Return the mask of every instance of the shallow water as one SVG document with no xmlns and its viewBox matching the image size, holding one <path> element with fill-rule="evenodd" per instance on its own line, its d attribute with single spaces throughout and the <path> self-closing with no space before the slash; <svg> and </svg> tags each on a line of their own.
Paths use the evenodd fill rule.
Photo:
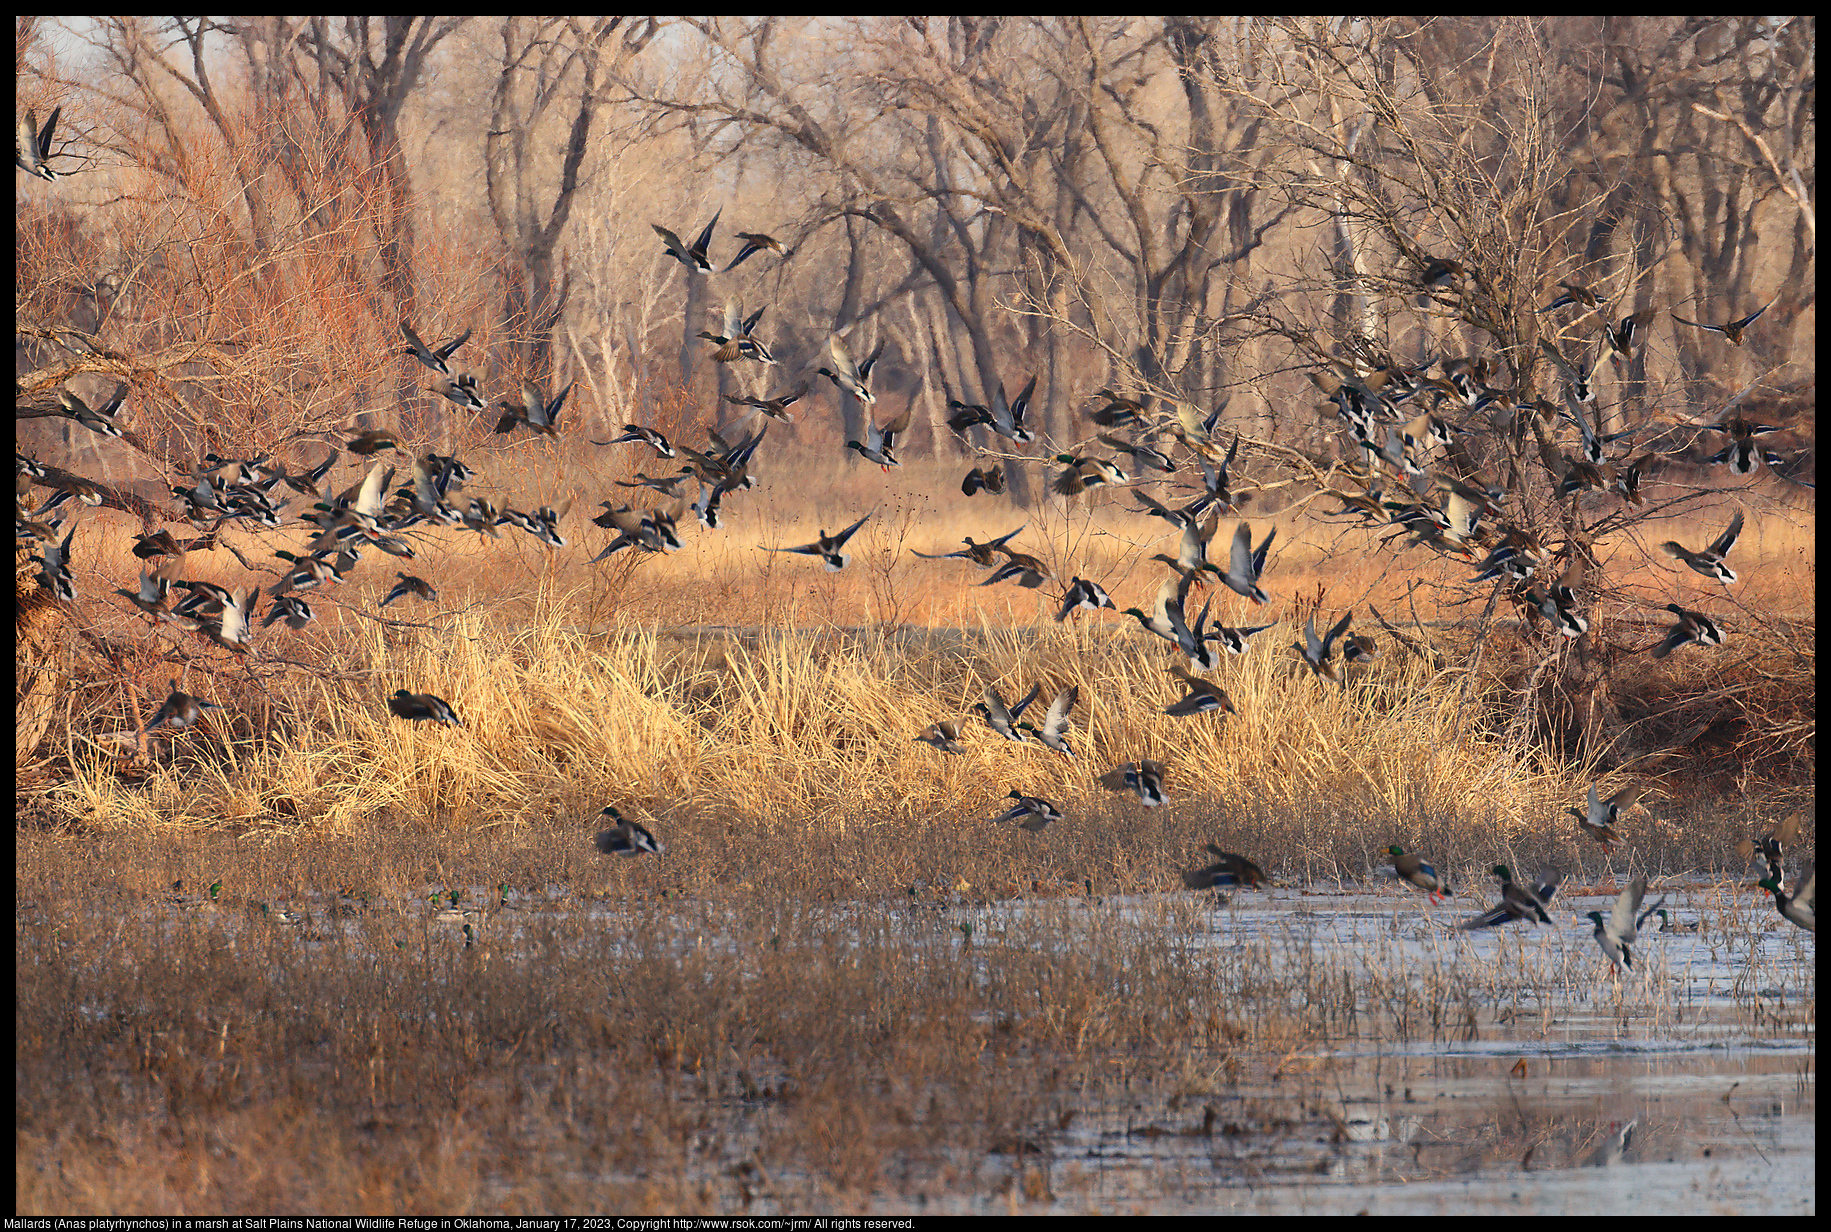
<svg viewBox="0 0 1831 1232">
<path fill-rule="evenodd" d="M 1812 1214 L 1815 1206 L 1814 940 L 1749 893 L 1697 884 L 1669 892 L 1674 919 L 1704 923 L 1699 933 L 1642 933 L 1635 971 L 1616 975 L 1597 948 L 1584 912 L 1609 908 L 1609 896 L 1562 894 L 1553 903 L 1554 925 L 1458 932 L 1453 925 L 1489 904 L 1470 895 L 1434 908 L 1409 893 L 1240 892 L 1231 905 L 1189 894 L 924 907 L 843 905 L 818 910 L 821 929 L 907 927 L 909 945 L 951 948 L 953 960 L 981 964 L 1012 949 L 1050 953 L 1122 929 L 1225 962 L 1244 956 L 1321 981 L 1351 970 L 1355 987 L 1391 990 L 1387 1003 L 1355 1006 L 1347 1030 L 1295 1049 L 1270 1074 L 1188 1086 L 1168 1100 L 1160 1083 L 1136 1103 L 1112 1092 L 1091 1093 L 1065 1122 L 1042 1126 L 988 1156 L 910 1163 L 908 1192 L 947 1193 L 925 1201 L 887 1192 L 871 1201 L 871 1212 L 1406 1214 L 1462 1212 Z M 705 1160 L 705 1180 L 747 1214 L 806 1213 L 820 1178 L 776 1173 L 768 1183 L 731 1184 L 769 1128 L 769 1108 L 732 1107 L 725 1148 Z M 574 915 L 617 932 L 628 916 L 623 905 L 581 902 L 558 888 L 482 925 L 498 953 L 516 951 L 543 915 Z M 682 903 L 671 948 L 740 947 L 718 903 Z M 436 944 L 460 944 L 450 926 L 430 925 L 422 903 L 401 914 L 402 930 L 428 929 Z M 1446 988 L 1460 989 L 1459 1018 L 1418 1010 Z M 301 903 L 316 919 L 301 943 L 337 927 L 330 904 Z M 259 925 L 237 912 L 205 917 L 229 932 Z M 192 927 L 199 917 L 172 915 L 172 927 Z M 489 902 L 494 894 L 476 888 L 465 901 Z M 1469 970 L 1490 981 L 1470 989 Z"/>
</svg>

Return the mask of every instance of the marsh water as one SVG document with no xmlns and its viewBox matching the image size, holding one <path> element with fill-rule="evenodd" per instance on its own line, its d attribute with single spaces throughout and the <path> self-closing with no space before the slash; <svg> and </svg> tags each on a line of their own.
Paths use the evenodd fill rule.
<svg viewBox="0 0 1831 1232">
<path fill-rule="evenodd" d="M 832 904 L 821 926 L 843 938 L 850 929 L 908 931 L 902 943 L 967 965 L 1079 946 L 1119 932 L 1182 950 L 1198 961 L 1285 970 L 1296 998 L 1346 996 L 1330 1011 L 1339 1029 L 1293 1041 L 1284 1055 L 1228 1071 L 1193 1048 L 1176 1079 L 1110 1083 L 990 1150 L 911 1161 L 902 1182 L 873 1191 L 869 1213 L 1444 1213 L 1451 1212 L 1812 1214 L 1815 1208 L 1815 941 L 1749 892 L 1697 884 L 1667 891 L 1670 919 L 1697 932 L 1660 932 L 1657 917 L 1644 926 L 1633 972 L 1615 972 L 1600 954 L 1584 912 L 1609 908 L 1607 894 L 1560 894 L 1549 926 L 1460 931 L 1452 926 L 1487 904 L 1467 896 L 1438 907 L 1388 886 L 1372 892 L 1251 891 L 1226 904 L 1205 894 L 902 905 Z M 822 1191 L 819 1177 L 764 1171 L 772 1108 L 764 1101 L 731 1100 L 704 1178 L 744 1214 L 806 1213 Z M 582 901 L 556 886 L 482 920 L 494 954 L 514 953 L 555 915 L 616 932 L 629 924 L 624 905 Z M 678 933 L 662 945 L 735 951 L 743 942 L 723 929 L 717 903 L 681 904 Z M 463 944 L 423 906 L 403 910 L 400 927 L 424 929 L 435 945 Z M 305 903 L 314 920 L 337 914 Z M 252 925 L 215 916 L 229 930 Z"/>
</svg>

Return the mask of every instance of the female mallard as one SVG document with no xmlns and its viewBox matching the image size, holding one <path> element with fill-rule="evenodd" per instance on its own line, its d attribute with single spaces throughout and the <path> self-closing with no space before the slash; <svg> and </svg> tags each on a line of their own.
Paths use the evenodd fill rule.
<svg viewBox="0 0 1831 1232">
<path fill-rule="evenodd" d="M 1439 903 L 1444 897 L 1454 895 L 1434 868 L 1415 853 L 1406 853 L 1400 845 L 1389 846 L 1389 853 L 1393 859 L 1395 877 L 1425 891 L 1433 903 Z"/>
<path fill-rule="evenodd" d="M 648 830 L 632 819 L 626 818 L 613 806 L 605 806 L 599 815 L 616 824 L 610 829 L 599 832 L 592 839 L 599 853 L 632 857 L 645 853 L 663 855 L 663 848 Z"/>
<path fill-rule="evenodd" d="M 1052 822 L 1061 820 L 1063 815 L 1060 809 L 1053 803 L 1043 798 L 1026 795 L 1013 788 L 1008 794 L 1008 798 L 1015 800 L 1017 804 L 992 820 L 994 824 L 1013 822 L 1026 831 L 1033 833 L 1039 832 Z"/>
<path fill-rule="evenodd" d="M 1457 926 L 1459 930 L 1471 930 L 1502 925 L 1513 920 L 1535 920 L 1547 924 L 1553 923 L 1546 909 L 1561 880 L 1561 874 L 1551 869 L 1542 872 L 1536 885 L 1530 886 L 1514 881 L 1511 870 L 1506 865 L 1496 865 L 1491 872 L 1501 881 L 1502 901 L 1490 910 L 1464 921 Z"/>
<path fill-rule="evenodd" d="M 1178 717 L 1215 712 L 1238 713 L 1227 692 L 1219 686 L 1195 676 L 1178 664 L 1174 664 L 1165 670 L 1181 679 L 1186 684 L 1188 691 L 1183 698 L 1164 709 L 1163 714 Z"/>
<path fill-rule="evenodd" d="M 871 515 L 867 514 L 851 525 L 830 536 L 822 530 L 820 537 L 814 543 L 786 548 L 765 548 L 770 551 L 811 555 L 821 557 L 829 571 L 841 571 L 850 560 L 850 556 L 840 550 Z"/>
<path fill-rule="evenodd" d="M 1738 539 L 1744 524 L 1744 514 L 1739 509 L 1732 518 L 1725 532 L 1704 549 L 1694 553 L 1676 542 L 1668 541 L 1662 544 L 1663 550 L 1702 575 L 1720 581 L 1726 586 L 1737 581 L 1737 575 L 1726 565 L 1726 556 Z"/>
<path fill-rule="evenodd" d="M 388 704 L 391 713 L 400 718 L 416 721 L 430 721 L 452 725 L 462 725 L 451 706 L 443 700 L 432 694 L 417 694 L 399 688 L 390 698 Z"/>
<path fill-rule="evenodd" d="M 1164 803 L 1164 768 L 1162 763 L 1152 760 L 1142 760 L 1136 763 L 1125 763 L 1102 775 L 1097 780 L 1102 786 L 1114 791 L 1130 791 L 1136 794 L 1144 807 L 1158 807 Z"/>
</svg>

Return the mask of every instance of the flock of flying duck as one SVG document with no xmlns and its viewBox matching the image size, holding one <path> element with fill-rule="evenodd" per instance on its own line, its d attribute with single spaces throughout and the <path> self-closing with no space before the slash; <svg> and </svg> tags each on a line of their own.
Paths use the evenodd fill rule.
<svg viewBox="0 0 1831 1232">
<path fill-rule="evenodd" d="M 1567 422 L 1578 429 L 1579 452 L 1541 450 L 1564 498 L 1599 489 L 1638 505 L 1658 455 L 1610 456 L 1606 447 L 1638 432 L 1607 433 L 1592 412 L 1594 359 L 1574 359 L 1550 339 L 1540 344 L 1565 383 L 1562 406 L 1495 386 L 1486 359 L 1437 360 L 1403 367 L 1379 356 L 1311 373 L 1367 466 L 1347 469 L 1357 491 L 1322 487 L 1338 513 L 1395 530 L 1386 537 L 1473 563 L 1475 581 L 1502 581 L 1530 621 L 1579 638 L 1588 629 L 1578 605 L 1585 564 L 1574 544 L 1555 583 L 1535 580 L 1552 556 L 1532 533 L 1506 521 L 1502 487 L 1444 473 L 1433 478 L 1425 465 L 1454 442 L 1445 409 L 1518 435 L 1536 415 L 1542 441 Z M 461 526 L 497 538 L 510 525 L 558 548 L 569 502 L 522 512 L 474 496 L 455 502 L 465 482 L 476 476 L 458 459 L 429 453 L 414 460 L 410 483 L 393 490 L 395 467 L 377 461 L 352 488 L 326 500 L 320 488 L 338 453 L 300 474 L 264 455 L 246 461 L 207 455 L 173 488 L 187 518 L 203 535 L 178 541 L 167 530 L 138 535 L 134 553 L 162 564 L 141 570 L 137 591 L 116 591 L 155 622 L 194 632 L 234 654 L 246 654 L 253 632 L 258 586 L 231 589 L 182 577 L 186 551 L 211 550 L 222 525 L 242 521 L 277 529 L 289 500 L 280 488 L 318 499 L 298 516 L 317 528 L 300 553 L 274 553 L 292 566 L 268 592 L 273 601 L 260 625 L 303 629 L 315 616 L 303 593 L 340 583 L 370 548 L 409 561 L 417 554 L 403 534 L 419 525 Z M 1246 520 L 1235 527 L 1224 566 L 1208 559 L 1208 548 L 1224 513 L 1237 512 L 1251 493 L 1234 494 L 1238 434 L 1223 454 L 1215 428 L 1222 408 L 1206 416 L 1178 403 L 1172 416 L 1105 388 L 1090 415 L 1098 441 L 1116 457 L 1058 451 L 1063 468 L 1050 485 L 1068 497 L 1100 486 L 1135 484 L 1155 470 L 1167 482 L 1178 461 L 1149 441 L 1164 433 L 1180 444 L 1202 480 L 1193 499 L 1179 507 L 1131 487 L 1139 510 L 1182 531 L 1151 611 L 1125 609 L 1146 631 L 1176 646 L 1194 672 L 1213 672 L 1222 654 L 1245 654 L 1248 639 L 1272 626 L 1210 625 L 1211 596 L 1191 623 L 1185 613 L 1190 591 L 1212 580 L 1258 607 L 1274 528 L 1256 546 Z M 592 561 L 626 549 L 659 553 L 680 548 L 676 522 L 690 507 L 708 529 L 717 529 L 721 498 L 755 484 L 749 467 L 768 425 L 738 438 L 710 429 L 704 451 L 634 423 L 604 446 L 632 443 L 683 464 L 671 477 L 640 472 L 624 488 L 648 488 L 670 500 L 647 508 L 606 500 L 593 523 L 617 535 Z M 58 540 L 68 500 L 99 504 L 101 486 L 18 454 L 17 493 L 50 486 L 44 503 L 18 513 L 18 539 L 39 544 L 39 585 L 68 603 L 77 598 L 69 562 L 75 524 Z M 993 686 L 973 708 L 997 736 L 1074 758 L 1067 738 L 1078 689 L 1057 692 L 1040 727 L 1021 721 L 1043 686 L 1008 706 Z M 430 347 L 406 321 L 402 351 L 434 373 L 430 391 L 464 409 L 487 412 L 476 375 L 453 366 L 470 330 Z M 1311 614 L 1293 650 L 1317 679 L 1346 687 L 1342 666 L 1374 659 L 1373 638 L 1348 634 L 1351 611 L 1318 637 Z M 1014 399 L 999 385 L 984 405 L 950 400 L 948 426 L 962 435 L 978 427 L 1016 447 L 1036 441 L 1026 422 L 1034 377 Z M 1748 477 L 1784 461 L 1755 444 L 1776 428 L 1730 414 L 1754 381 L 1699 425 L 1729 437 L 1709 462 Z M 1573 306 L 1600 324 L 1601 350 L 1616 366 L 1643 347 L 1653 310 L 1610 322 L 1604 300 L 1587 287 L 1568 282 L 1541 314 Z M 931 559 L 961 558 L 991 571 L 979 586 L 1011 581 L 1033 590 L 1056 578 L 1040 558 L 1008 546 L 1023 529 Z M 1561 879 L 1548 870 L 1532 885 L 1495 868 L 1501 903 L 1459 925 L 1463 930 L 1534 920 L 1551 923 L 1547 906 Z M 689 276 L 728 272 L 758 253 L 790 251 L 765 233 L 738 233 L 740 252 L 716 272 L 710 251 L 718 214 L 689 246 L 667 227 L 650 225 Z M 718 363 L 778 364 L 758 330 L 764 309 L 725 308 L 723 332 L 701 331 Z M 1630 966 L 1646 881 L 1639 877 L 1606 915 L 1590 912 L 1599 946 L 1618 966 Z M 552 395 L 525 381 L 519 404 L 499 403 L 496 435 L 523 429 L 553 438 L 573 384 Z M 861 363 L 838 332 L 816 373 L 866 408 L 878 402 L 869 384 L 882 343 Z M 1260 886 L 1266 880 L 1260 865 L 1210 844 L 1212 862 L 1184 872 L 1190 889 Z M 1739 510 L 1725 531 L 1698 552 L 1672 541 L 1667 554 L 1723 586 L 1737 581 L 1726 560 L 1745 524 Z M 1762 838 L 1780 914 L 1812 930 L 1814 879 L 1809 868 L 1789 895 L 1780 861 L 1780 832 Z M 1165 767 L 1154 759 L 1120 764 L 1097 781 L 1154 808 L 1165 801 Z M 15 164 L 35 177 L 55 180 L 55 110 L 43 127 L 21 116 Z M 1567 811 L 1609 852 L 1621 839 L 1615 823 L 1642 793 L 1636 787 Z M 1687 645 L 1720 646 L 1722 628 L 1705 613 L 1667 604 L 1677 621 L 1650 650 L 1657 659 Z M 60 392 L 61 412 L 93 432 L 119 437 L 125 384 L 95 408 L 69 389 Z M 614 825 L 594 837 L 603 854 L 662 853 L 653 834 L 611 806 L 601 812 Z M 1235 712 L 1224 688 L 1174 664 L 1187 695 L 1165 708 L 1166 715 Z M 846 446 L 889 472 L 914 405 Z M 193 727 L 216 704 L 180 691 L 174 679 L 166 700 L 144 730 Z M 398 690 L 387 701 L 401 719 L 459 725 L 454 709 L 437 695 Z M 725 395 L 750 411 L 727 433 L 759 417 L 791 422 L 809 382 L 770 397 Z M 1013 806 L 994 819 L 1036 833 L 1063 816 L 1044 798 L 1012 789 Z M 775 550 L 817 557 L 839 571 L 851 560 L 844 549 L 871 514 L 815 542 Z M 1099 582 L 1075 576 L 1066 587 L 1055 619 L 1116 606 Z M 1429 863 L 1397 846 L 1390 847 L 1395 877 L 1431 895 L 1451 893 Z M 945 754 L 963 754 L 964 719 L 940 720 L 914 738 Z M 1431 260 L 1419 279 L 1431 295 L 1454 291 L 1468 274 L 1458 261 Z M 962 480 L 964 495 L 1004 492 L 1003 464 L 975 465 Z M 1718 333 L 1736 347 L 1772 302 L 1723 326 L 1676 318 L 1680 324 Z M 382 607 L 409 596 L 436 602 L 432 584 L 399 570 Z M 354 456 L 402 448 L 393 432 L 361 431 L 344 444 Z"/>
</svg>

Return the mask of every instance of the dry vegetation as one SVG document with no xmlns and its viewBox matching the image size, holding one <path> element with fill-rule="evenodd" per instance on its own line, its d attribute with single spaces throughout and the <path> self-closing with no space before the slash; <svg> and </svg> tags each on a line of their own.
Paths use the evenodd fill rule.
<svg viewBox="0 0 1831 1232">
<path fill-rule="evenodd" d="M 832 1211 L 964 1194 L 1050 1195 L 1049 1143 L 1077 1116 L 1142 1115 L 1164 1132 L 1253 1141 L 1308 1125 L 1307 1089 L 1263 1096 L 1284 1062 L 1347 1038 L 1447 1039 L 1582 994 L 1594 971 L 1531 968 L 1523 951 L 1411 973 L 1396 945 L 1354 960 L 1299 944 L 1193 945 L 1217 917 L 1178 877 L 1210 841 L 1254 856 L 1280 885 L 1340 889 L 1383 877 L 1388 844 L 1427 852 L 1467 897 L 1496 860 L 1601 885 L 1625 869 L 1716 879 L 1725 905 L 1748 868 L 1737 842 L 1809 803 L 1815 784 L 1814 319 L 1810 20 L 1311 23 L 856 20 L 835 59 L 820 24 L 521 19 L 400 19 L 386 63 L 342 56 L 367 24 L 100 21 L 60 42 L 20 19 L 21 106 L 62 109 L 64 178 L 23 182 L 17 226 L 21 450 L 104 486 L 74 537 L 76 602 L 52 599 L 23 546 L 17 577 L 17 1200 L 21 1211 Z M 1503 485 L 1509 516 L 1588 568 L 1583 638 L 1557 638 L 1463 562 L 1328 509 L 1362 455 L 1308 377 L 1465 352 L 1490 356 L 1510 402 L 1566 396 L 1540 345 L 1588 346 L 1585 324 L 1537 311 L 1561 278 L 1604 283 L 1615 315 L 1657 307 L 1655 341 L 1629 364 L 1598 364 L 1602 419 L 1660 457 L 1636 506 L 1606 488 L 1558 496 L 1573 426 L 1451 409 L 1459 443 L 1432 463 Z M 136 612 L 134 530 L 195 534 L 168 495 L 204 454 L 275 454 L 298 471 L 373 428 L 472 465 L 467 493 L 520 509 L 572 500 L 556 550 L 517 530 L 413 529 L 414 561 L 371 554 L 298 633 L 275 624 L 239 656 Z M 1017 545 L 1147 611 L 1179 535 L 1114 491 L 1048 497 L 1054 449 L 1088 450 L 1101 386 L 1138 394 L 1165 425 L 1220 404 L 1255 535 L 1277 527 L 1263 609 L 1218 590 L 1224 624 L 1277 623 L 1214 672 L 1238 714 L 1170 719 L 1179 654 L 1113 611 L 1053 620 L 1062 588 L 981 587 L 976 565 L 915 558 L 1025 527 Z M 816 385 L 758 451 L 758 489 L 728 494 L 716 532 L 680 520 L 684 551 L 589 560 L 611 537 L 587 521 L 633 472 L 674 469 L 644 447 L 593 445 L 638 422 L 693 446 L 733 415 L 724 393 L 779 393 L 807 375 Z M 428 393 L 429 373 L 399 354 L 401 317 L 463 346 L 491 401 L 577 381 L 558 439 L 511 434 Z M 1009 697 L 1076 684 L 1072 759 L 1000 740 L 967 711 L 989 684 Z M 277 531 L 229 522 L 186 579 L 267 587 L 304 535 L 292 519 Z M 659 254 L 651 221 L 691 236 L 722 205 L 721 260 L 741 227 L 774 231 L 791 251 L 704 279 Z M 946 430 L 947 404 L 1035 374 L 1038 448 Z M 1726 474 L 1703 425 L 1746 385 L 1740 413 L 1776 426 L 1785 473 Z M 1349 609 L 1382 653 L 1332 688 L 1304 671 L 1290 644 Z M 759 377 L 705 358 L 726 294 L 770 309 L 762 331 L 784 364 Z M 1611 861 L 1563 813 L 1595 783 L 1652 787 Z M 835 330 L 889 345 L 872 409 L 811 376 Z M 1738 508 L 1748 516 L 1728 588 L 1677 565 L 1659 543 L 1705 544 Z M 668 848 L 660 859 L 607 860 L 588 841 L 607 802 L 642 820 Z M 1674 602 L 1711 612 L 1727 641 L 1652 659 Z M 100 404 L 118 381 L 131 392 L 120 439 L 93 433 L 57 409 L 64 389 Z M 911 405 L 902 467 L 886 474 L 842 447 Z M 1169 800 L 1154 810 L 1097 784 L 1116 763 L 1163 761 Z M 843 573 L 782 552 L 872 511 Z M 190 731 L 145 730 L 171 680 L 221 707 Z M 1037 835 L 991 824 L 1012 788 L 1054 800 L 1066 816 Z M 426 895 L 457 887 L 486 912 L 479 946 L 431 920 Z M 402 688 L 447 699 L 460 728 L 393 719 L 385 698 Z M 1743 348 L 1670 322 L 1727 319 L 1776 299 Z M 1421 292 L 1417 270 L 1435 253 L 1482 271 L 1454 292 Z M 1010 494 L 961 497 L 961 473 L 991 455 L 1010 466 Z M 912 739 L 932 721 L 967 716 L 966 754 L 948 757 Z M 435 583 L 439 600 L 377 607 L 399 567 Z M 1031 906 L 977 935 L 962 922 L 1015 900 Z M 1631 1013 L 1656 1025 L 1679 1008 L 1651 990 Z M 1746 950 L 1746 918 L 1725 909 L 1709 926 Z M 360 481 L 368 460 L 341 458 L 326 493 Z"/>
</svg>

